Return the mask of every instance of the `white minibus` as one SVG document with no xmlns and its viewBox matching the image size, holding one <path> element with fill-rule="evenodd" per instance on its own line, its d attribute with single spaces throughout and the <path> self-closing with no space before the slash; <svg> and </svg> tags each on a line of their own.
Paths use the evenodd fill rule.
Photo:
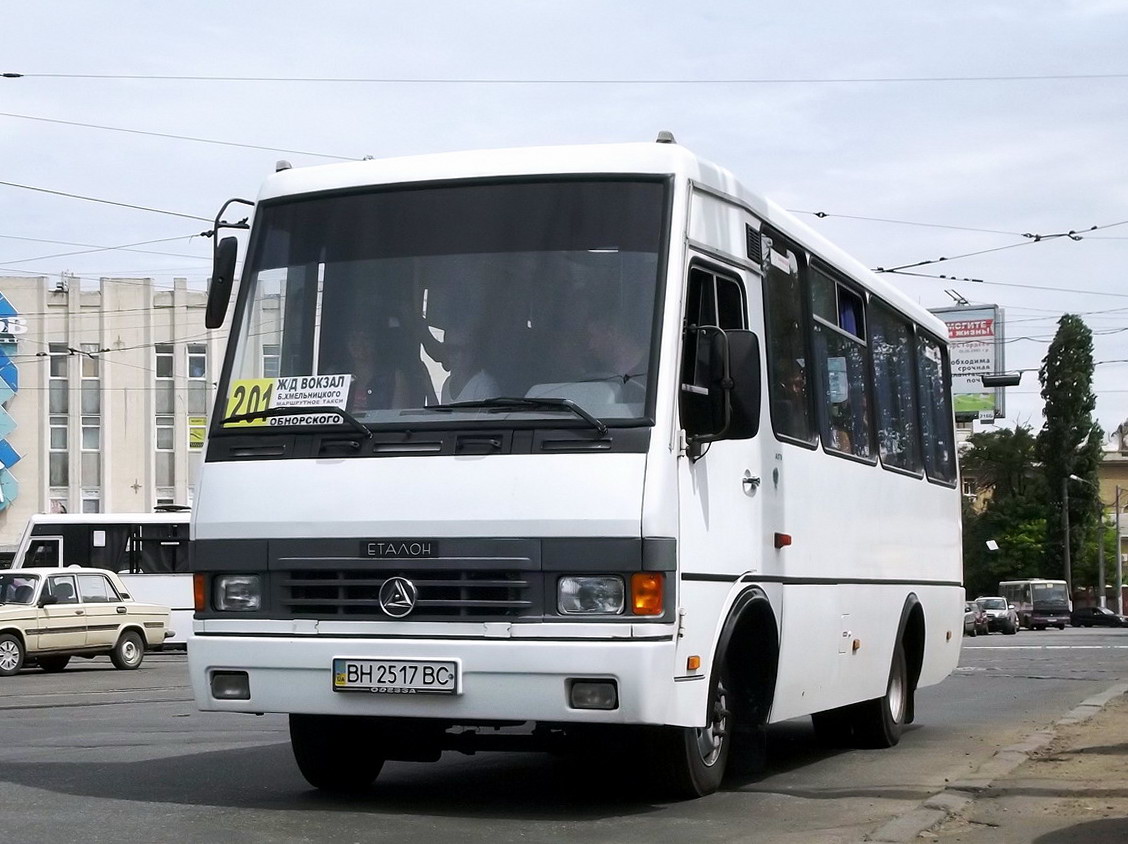
<svg viewBox="0 0 1128 844">
<path fill-rule="evenodd" d="M 960 517 L 946 329 L 931 313 L 777 206 L 663 134 L 656 143 L 464 152 L 297 168 L 281 162 L 256 199 L 192 521 L 196 610 L 189 666 L 196 701 L 206 711 L 288 713 L 293 752 L 302 774 L 319 789 L 353 791 L 371 784 L 386 760 L 435 760 L 445 751 L 495 747 L 585 747 L 607 759 L 631 760 L 666 793 L 692 797 L 715 791 L 730 763 L 746 768 L 760 760 L 767 724 L 807 715 L 829 742 L 893 746 L 914 717 L 915 691 L 946 678 L 958 662 L 963 614 Z M 215 328 L 225 321 L 240 243 L 227 236 L 216 244 L 206 323 Z"/>
</svg>

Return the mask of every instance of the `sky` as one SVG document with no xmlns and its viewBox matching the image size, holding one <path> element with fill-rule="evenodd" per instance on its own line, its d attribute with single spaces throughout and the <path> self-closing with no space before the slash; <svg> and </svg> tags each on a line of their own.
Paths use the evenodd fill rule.
<svg viewBox="0 0 1128 844">
<path fill-rule="evenodd" d="M 24 74 L 0 81 L 0 275 L 78 275 L 87 285 L 102 277 L 184 278 L 202 288 L 210 272 L 211 241 L 200 236 L 228 197 L 252 198 L 279 158 L 301 167 L 357 158 L 530 145 L 652 141 L 660 130 L 672 131 L 680 145 L 733 171 L 749 189 L 775 200 L 872 268 L 919 265 L 885 277 L 925 307 L 995 304 L 1005 312 L 1006 371 L 1025 370 L 1020 386 L 1007 390 L 1005 425 L 1043 426 L 1037 373 L 1062 313 L 1080 314 L 1094 334 L 1096 419 L 1109 433 L 1128 418 L 1128 160 L 1128 0 L 947 0 L 943 2 L 793 0 L 787 4 L 669 0 L 429 0 L 299 3 L 289 0 L 177 3 L 40 1 L 0 5 L 0 73 Z"/>
</svg>

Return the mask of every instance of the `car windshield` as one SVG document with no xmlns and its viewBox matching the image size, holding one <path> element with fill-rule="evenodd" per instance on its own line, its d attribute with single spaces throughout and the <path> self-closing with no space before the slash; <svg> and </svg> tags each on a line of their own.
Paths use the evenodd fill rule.
<svg viewBox="0 0 1128 844">
<path fill-rule="evenodd" d="M 979 602 L 982 607 L 986 609 L 1004 610 L 1007 609 L 1007 604 L 1005 600 L 1001 598 L 989 598 L 985 599 L 981 599 Z"/>
<path fill-rule="evenodd" d="M 227 431 L 327 424 L 326 410 L 341 407 L 366 426 L 449 426 L 453 423 L 515 419 L 584 424 L 560 399 L 610 424 L 644 424 L 651 380 L 667 187 L 663 180 L 588 179 L 531 182 L 477 183 L 322 194 L 265 204 L 259 211 L 244 278 L 247 291 L 220 411 L 225 418 L 270 408 L 278 412 L 267 418 L 222 423 Z M 483 404 L 496 397 L 557 400 Z"/>
<path fill-rule="evenodd" d="M 39 579 L 38 575 L 19 573 L 2 573 L 0 577 L 0 603 L 7 604 L 32 604 Z"/>
</svg>

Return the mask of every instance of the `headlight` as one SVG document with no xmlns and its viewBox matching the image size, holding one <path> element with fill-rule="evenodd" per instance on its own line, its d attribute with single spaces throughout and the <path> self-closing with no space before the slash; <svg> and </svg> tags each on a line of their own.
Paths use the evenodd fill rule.
<svg viewBox="0 0 1128 844">
<path fill-rule="evenodd" d="M 259 575 L 217 575 L 214 580 L 214 599 L 215 609 L 221 611 L 256 611 L 262 608 L 262 596 L 261 579 Z"/>
<path fill-rule="evenodd" d="M 566 614 L 611 615 L 623 613 L 625 598 L 625 590 L 623 578 L 615 576 L 567 576 L 560 579 L 558 587 L 558 603 L 560 612 Z"/>
</svg>

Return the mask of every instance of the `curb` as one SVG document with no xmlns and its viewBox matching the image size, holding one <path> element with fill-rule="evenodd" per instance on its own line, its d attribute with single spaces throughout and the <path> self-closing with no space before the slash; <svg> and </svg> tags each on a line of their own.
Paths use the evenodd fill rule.
<svg viewBox="0 0 1128 844">
<path fill-rule="evenodd" d="M 1036 731 L 1021 742 L 1001 749 L 970 775 L 949 785 L 943 790 L 925 799 L 915 808 L 885 823 L 862 839 L 866 842 L 910 842 L 919 838 L 920 834 L 932 829 L 966 808 L 977 795 L 992 785 L 994 781 L 1011 773 L 1032 755 L 1048 746 L 1055 737 L 1058 727 L 1079 724 L 1090 719 L 1112 700 L 1128 693 L 1128 683 L 1119 683 L 1102 692 L 1088 698 L 1057 721 L 1048 729 Z"/>
</svg>

